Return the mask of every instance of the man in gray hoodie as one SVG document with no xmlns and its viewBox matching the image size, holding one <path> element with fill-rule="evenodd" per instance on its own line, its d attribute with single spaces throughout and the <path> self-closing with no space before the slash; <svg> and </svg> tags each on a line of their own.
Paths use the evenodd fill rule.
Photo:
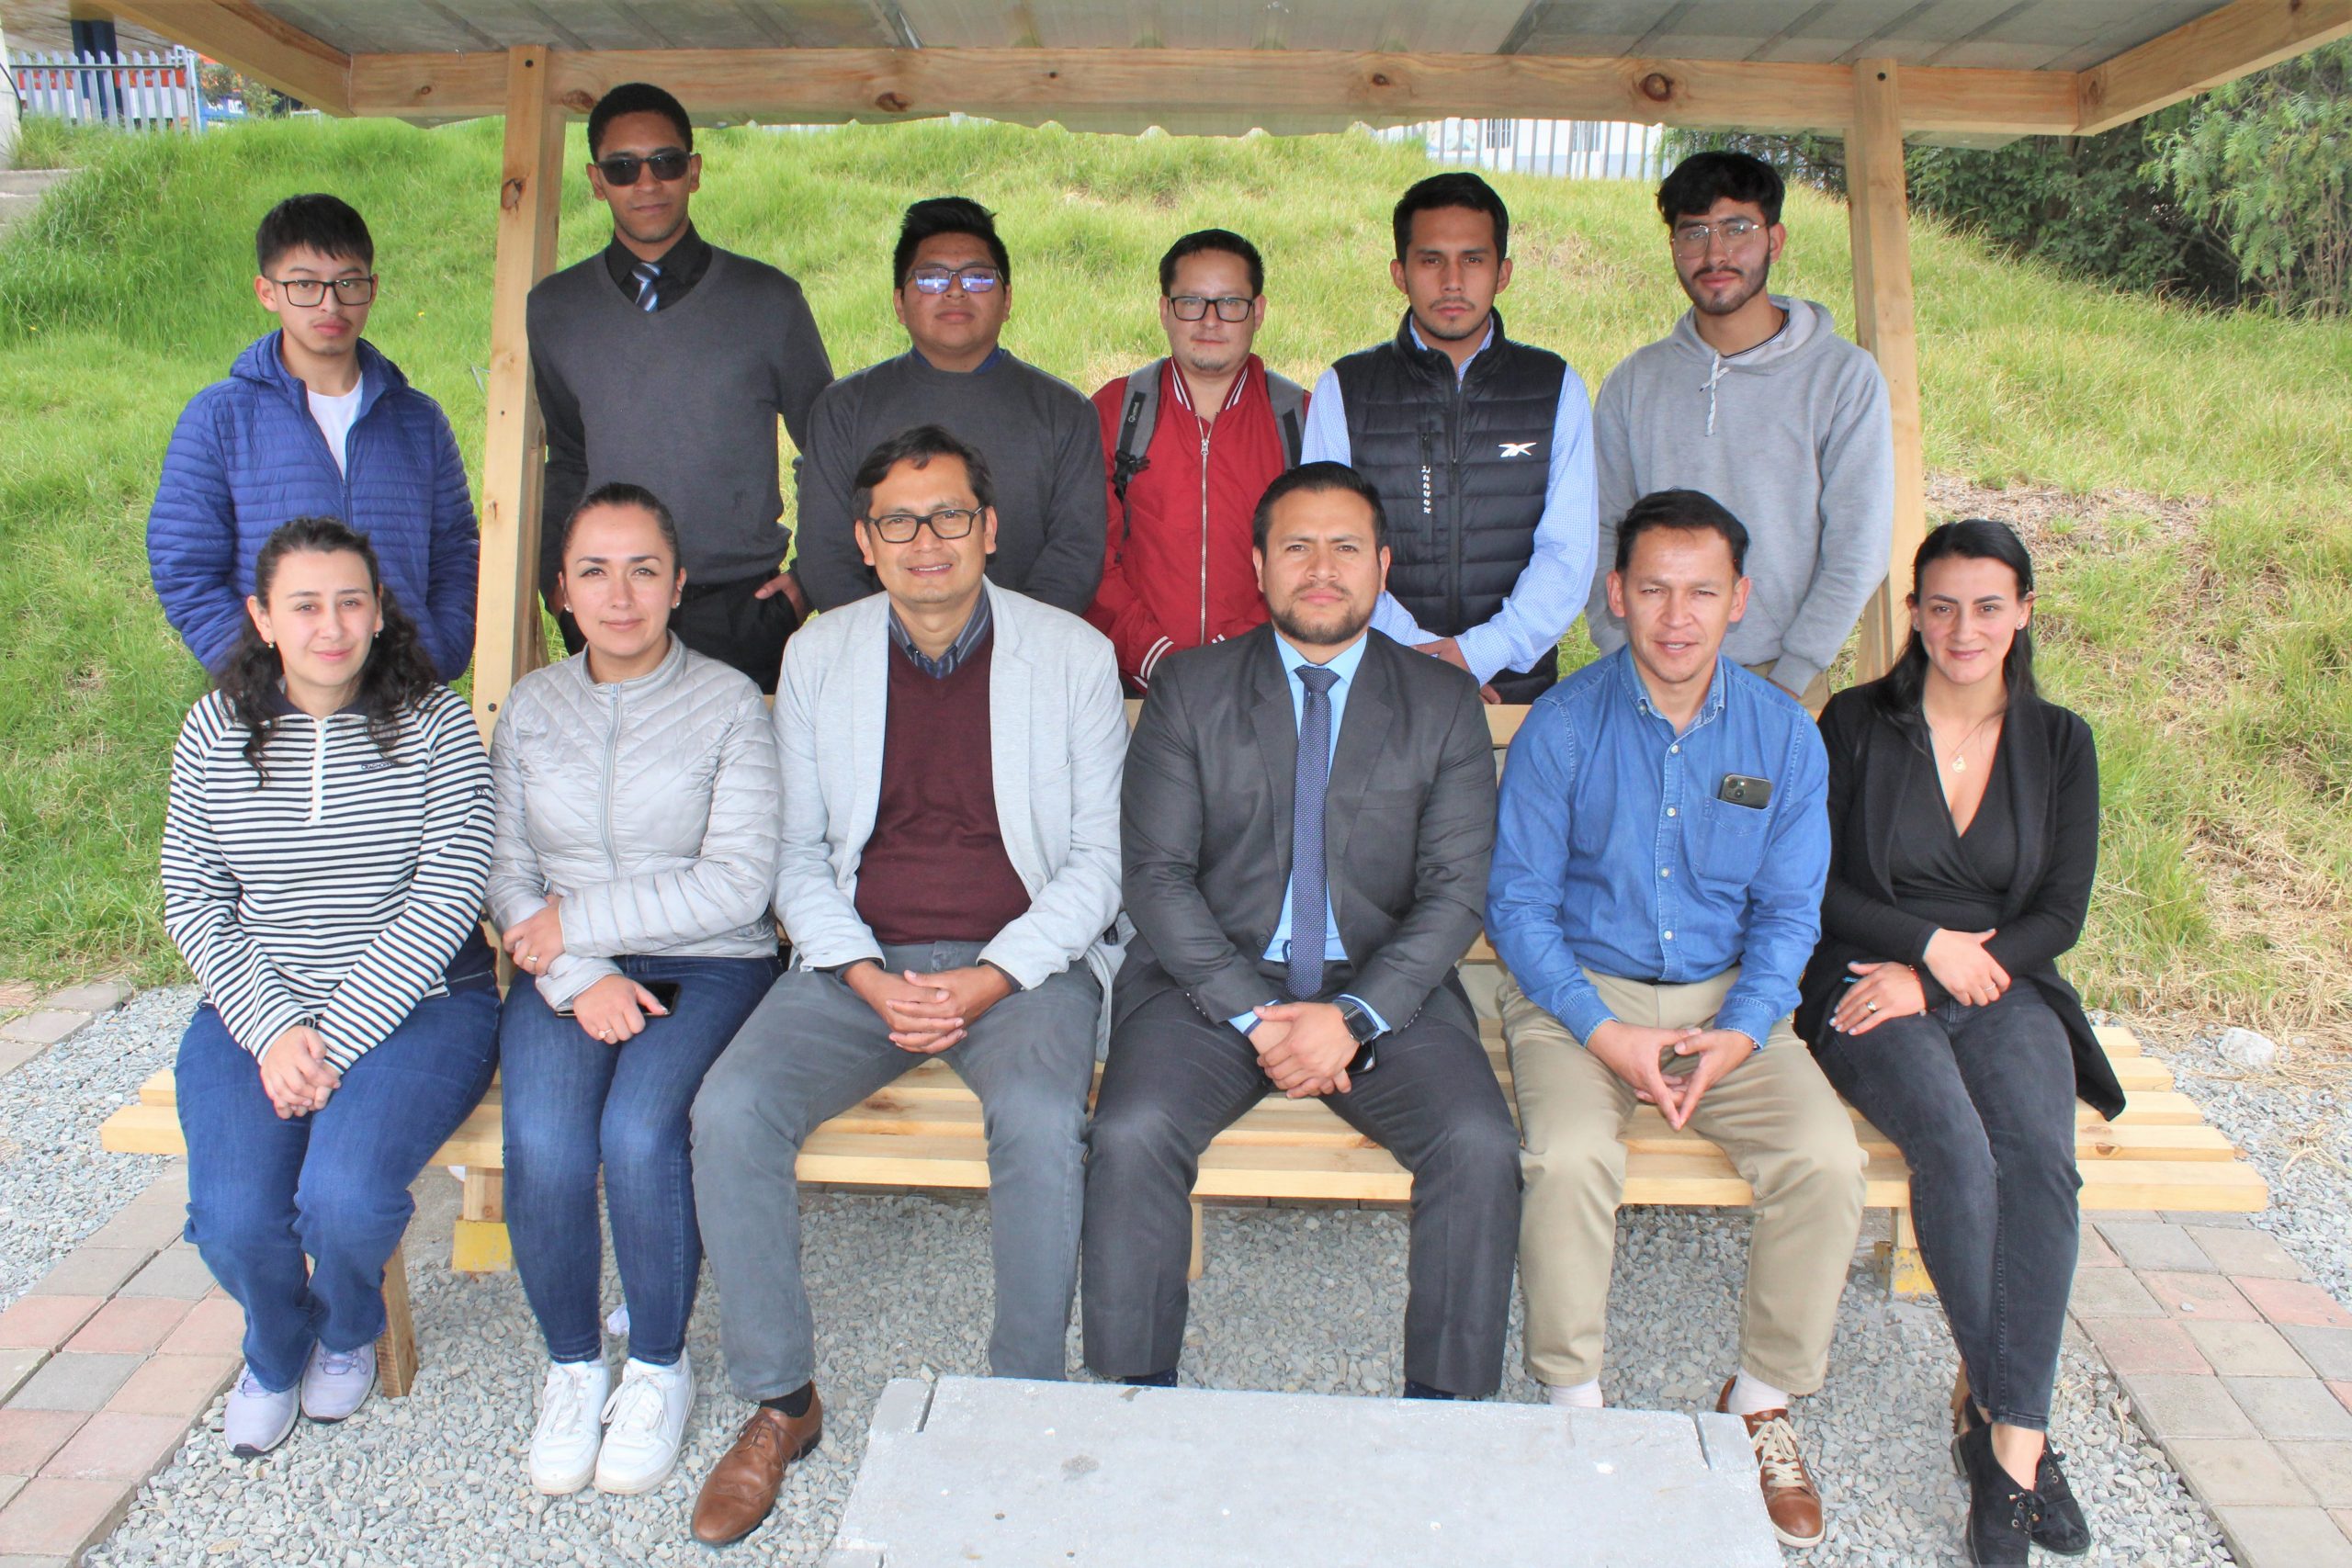
<svg viewBox="0 0 2352 1568">
<path fill-rule="evenodd" d="M 1837 335 L 1826 308 L 1768 291 L 1769 270 L 1783 250 L 1782 181 L 1767 164 L 1747 155 L 1710 151 L 1683 160 L 1658 188 L 1677 277 L 1693 305 L 1667 337 L 1637 350 L 1606 377 L 1595 403 L 1594 441 L 1600 517 L 1599 561 L 1613 560 L 1617 522 L 1640 496 L 1668 487 L 1702 491 L 1725 505 L 1750 532 L 1747 615 L 1731 628 L 1723 652 L 1796 695 L 1817 716 L 1828 694 L 1826 672 L 1887 570 L 1894 495 L 1892 430 L 1885 380 L 1870 354 Z M 1588 631 L 1604 655 L 1626 643 L 1623 623 L 1609 611 L 1604 580 L 1597 577 L 1588 608 Z"/>
</svg>

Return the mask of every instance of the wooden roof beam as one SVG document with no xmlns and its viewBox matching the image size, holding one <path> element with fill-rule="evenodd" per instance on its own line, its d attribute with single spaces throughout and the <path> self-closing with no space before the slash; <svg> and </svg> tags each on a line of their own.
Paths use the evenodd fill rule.
<svg viewBox="0 0 2352 1568">
<path fill-rule="evenodd" d="M 1293 51 L 919 49 L 564 51 L 554 58 L 556 100 L 582 116 L 605 89 L 626 80 L 654 80 L 675 93 L 697 118 L 781 122 L 851 119 L 886 122 L 964 113 L 1030 123 L 1065 114 L 1134 114 L 1138 130 L 1160 111 L 1232 115 L 1238 128 L 1253 116 L 1327 115 L 1374 123 L 1408 123 L 1441 116 L 1568 118 L 1768 130 L 1841 130 L 1854 115 L 1854 78 L 1849 66 L 1736 62 Z M 1917 68 L 1904 73 L 1905 129 L 1915 133 L 2067 134 L 2076 128 L 2075 78 L 2065 73 Z M 504 106 L 504 61 L 496 54 L 356 55 L 350 65 L 354 113 L 449 120 L 501 112 Z"/>
<path fill-rule="evenodd" d="M 2093 134 L 2116 128 L 2167 106 L 2352 33 L 2352 0 L 2236 0 L 2079 74 L 2079 134 Z"/>
<path fill-rule="evenodd" d="M 109 0 L 106 6 L 119 21 L 134 24 L 229 66 L 325 113 L 345 118 L 352 114 L 349 57 L 303 30 L 266 13 L 247 0 Z M 503 55 L 489 57 L 497 62 L 503 81 Z"/>
</svg>

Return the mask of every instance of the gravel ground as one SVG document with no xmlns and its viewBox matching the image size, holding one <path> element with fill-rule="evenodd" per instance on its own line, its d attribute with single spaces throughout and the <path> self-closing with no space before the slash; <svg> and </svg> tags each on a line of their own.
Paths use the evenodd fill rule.
<svg viewBox="0 0 2352 1568">
<path fill-rule="evenodd" d="M 140 1081 L 171 1061 L 195 999 L 193 987 L 144 993 L 0 1079 L 0 1309 L 22 1294 L 55 1263 L 149 1184 L 165 1165 L 162 1157 L 110 1155 L 98 1148 L 96 1129 L 107 1113 L 134 1097 Z"/>
<path fill-rule="evenodd" d="M 706 1290 L 689 1345 L 704 1385 L 678 1475 L 649 1497 L 539 1499 L 523 1470 L 544 1352 L 514 1276 L 466 1278 L 412 1265 L 424 1372 L 408 1401 L 378 1401 L 340 1430 L 306 1427 L 268 1460 L 238 1463 L 220 1451 L 218 1406 L 89 1563 L 610 1563 L 710 1562 L 685 1534 L 694 1485 L 726 1447 L 743 1411 L 724 1390 L 713 1292 Z M 985 1204 L 978 1197 L 812 1196 L 804 1227 L 829 1418 L 825 1446 L 797 1469 L 775 1519 L 729 1561 L 809 1564 L 820 1558 L 854 1479 L 871 1403 L 889 1376 L 984 1371 L 989 1279 Z M 1210 1211 L 1207 1277 L 1197 1286 L 1184 1374 L 1204 1385 L 1383 1395 L 1398 1390 L 1407 1226 L 1399 1213 L 1274 1208 Z M 1793 1562 L 1876 1568 L 1954 1563 L 1964 1494 L 1948 1461 L 1943 1416 L 1954 1359 L 1934 1304 L 1890 1302 L 1860 1260 L 1846 1291 L 1830 1385 L 1799 1409 L 1801 1434 L 1830 1507 L 1829 1540 Z M 0 1111 L 0 1137 L 45 1158 L 0 1160 L 0 1196 L 13 1217 L 40 1214 L 34 1246 L 9 1224 L 0 1268 L 36 1274 L 142 1187 L 147 1175 L 92 1151 L 95 1122 L 170 1050 L 192 994 L 153 992 L 24 1073 L 40 1074 Z M 1733 1362 L 1745 1220 L 1682 1210 L 1632 1210 L 1623 1221 L 1611 1314 L 1611 1401 L 1643 1407 L 1706 1409 Z M 2069 1336 L 2054 1430 L 2102 1540 L 2086 1562 L 2139 1567 L 2227 1562 L 2216 1529 L 2120 1409 L 2117 1386 L 2085 1342 Z M 2230 1114 L 2286 1121 L 2259 1089 L 2239 1086 Z M 1515 1320 L 1503 1399 L 1537 1397 L 1521 1373 Z M 2352 1250 L 2339 1219 L 2332 1256 L 2339 1271 Z M 2312 1160 L 2278 1183 L 2283 1201 Z"/>
</svg>

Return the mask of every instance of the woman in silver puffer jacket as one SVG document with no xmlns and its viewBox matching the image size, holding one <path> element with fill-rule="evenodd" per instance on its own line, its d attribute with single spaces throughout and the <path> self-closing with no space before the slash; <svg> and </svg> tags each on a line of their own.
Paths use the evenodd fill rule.
<svg viewBox="0 0 2352 1568">
<path fill-rule="evenodd" d="M 530 1455 L 531 1482 L 542 1493 L 649 1491 L 672 1470 L 694 1393 L 684 1342 L 701 1258 L 689 1159 L 689 1111 L 703 1077 L 780 971 L 770 905 L 778 856 L 779 773 L 770 720 L 754 683 L 727 665 L 688 650 L 667 628 L 683 581 L 674 522 L 655 497 L 635 485 L 609 484 L 588 495 L 565 526 L 560 587 L 587 642 L 585 651 L 517 682 L 499 720 L 491 751 L 497 820 L 488 904 L 520 971 L 500 1015 L 507 1218 L 518 1270 L 551 1358 Z M 600 1325 L 602 1254 L 595 1200 L 600 1165 L 628 1319 L 629 1354 L 619 1388 L 611 1390 Z"/>
</svg>

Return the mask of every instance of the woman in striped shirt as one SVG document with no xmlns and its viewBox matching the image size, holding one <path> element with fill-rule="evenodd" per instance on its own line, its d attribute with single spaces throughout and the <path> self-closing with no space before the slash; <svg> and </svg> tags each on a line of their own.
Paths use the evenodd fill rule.
<svg viewBox="0 0 2352 1568">
<path fill-rule="evenodd" d="M 240 1458 L 268 1451 L 287 1437 L 299 1412 L 325 1423 L 349 1416 L 373 1386 L 376 1340 L 385 1328 L 382 1272 L 412 1214 L 409 1182 L 485 1092 L 494 1066 L 497 1001 L 491 952 L 477 931 L 492 839 L 488 763 L 469 708 L 436 678 L 365 538 L 334 520 L 305 517 L 278 527 L 259 553 L 244 637 L 212 691 L 189 713 L 174 752 L 162 854 L 166 928 L 205 990 L 175 1061 L 176 1096 L 189 1157 L 188 1236 L 246 1315 L 245 1369 L 229 1400 L 224 1436 Z"/>
</svg>

